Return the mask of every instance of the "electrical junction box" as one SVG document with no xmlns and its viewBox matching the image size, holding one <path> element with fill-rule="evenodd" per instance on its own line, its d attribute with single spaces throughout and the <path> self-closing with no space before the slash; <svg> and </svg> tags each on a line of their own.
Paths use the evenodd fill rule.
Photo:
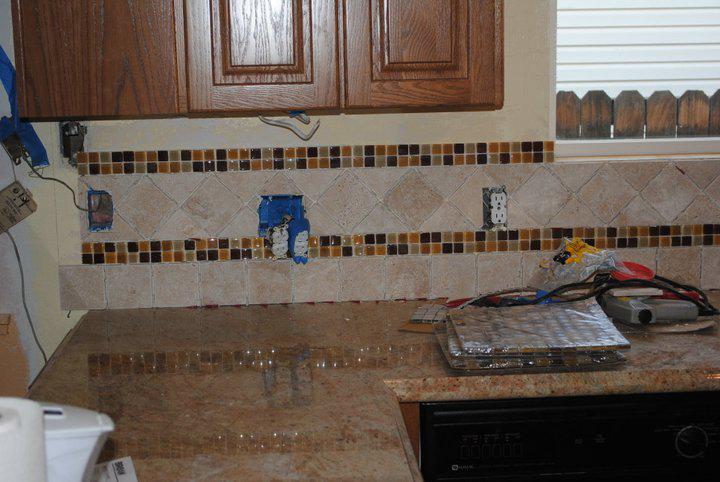
<svg viewBox="0 0 720 482">
<path fill-rule="evenodd" d="M 33 199 L 32 194 L 22 186 L 19 182 L 15 181 L 0 192 L 0 233 L 7 231 L 8 229 L 21 221 L 37 210 L 37 205 Z"/>
<path fill-rule="evenodd" d="M 496 229 L 505 229 L 507 225 L 507 195 L 505 186 L 499 187 L 483 188 L 483 218 L 484 222 L 483 229 L 487 230 Z"/>
</svg>

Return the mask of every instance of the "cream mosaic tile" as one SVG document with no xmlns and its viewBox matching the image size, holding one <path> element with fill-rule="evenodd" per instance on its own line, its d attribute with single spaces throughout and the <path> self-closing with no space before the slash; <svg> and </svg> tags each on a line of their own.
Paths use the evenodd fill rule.
<svg viewBox="0 0 720 482">
<path fill-rule="evenodd" d="M 633 226 L 648 226 L 665 224 L 666 222 L 660 214 L 649 204 L 643 199 L 641 195 L 637 195 L 624 209 L 623 208 L 611 223 L 615 226 L 624 226 L 628 225 Z"/>
<path fill-rule="evenodd" d="M 151 267 L 148 265 L 116 265 L 114 266 L 106 266 L 106 279 L 105 281 L 108 301 L 107 308 L 112 309 L 135 308 L 145 308 L 152 307 L 152 296 Z"/>
<path fill-rule="evenodd" d="M 602 165 L 602 163 L 589 163 L 553 163 L 548 165 L 548 169 L 570 190 L 576 192 L 581 189 L 584 184 L 593 177 L 596 172 Z"/>
<path fill-rule="evenodd" d="M 312 259 L 305 265 L 294 265 L 294 294 L 293 301 L 298 303 L 303 302 L 322 302 L 337 301 L 339 285 L 338 280 L 338 271 L 339 269 L 338 260 L 334 259 Z"/>
<path fill-rule="evenodd" d="M 335 222 L 341 227 L 343 233 L 351 233 L 356 225 L 360 222 L 370 213 L 377 201 L 375 194 L 363 184 L 359 180 L 356 175 L 346 170 L 320 198 L 319 203 L 330 215 Z"/>
<path fill-rule="evenodd" d="M 680 213 L 684 211 L 700 191 L 691 180 L 672 164 L 668 164 L 647 186 L 641 193 L 644 199 L 648 201 L 663 217 L 668 224 L 673 221 Z"/>
<path fill-rule="evenodd" d="M 533 175 L 512 197 L 529 216 L 536 221 L 536 225 L 543 226 L 547 225 L 549 222 L 569 200 L 570 194 L 560 181 L 555 177 L 546 169 L 538 169 Z"/>
<path fill-rule="evenodd" d="M 586 204 L 604 223 L 610 223 L 615 217 L 628 203 L 635 196 L 636 191 L 613 169 L 609 165 L 605 164 L 598 171 L 593 178 L 582 187 L 578 194 L 579 200 Z"/>
<path fill-rule="evenodd" d="M 429 262 L 430 258 L 425 256 L 409 256 L 405 257 L 391 257 L 387 259 L 386 278 L 386 298 L 391 300 L 400 299 L 413 299 L 428 298 L 430 289 L 430 267 Z"/>
<path fill-rule="evenodd" d="M 689 284 L 697 287 L 700 283 L 701 263 L 701 247 L 688 247 L 686 248 L 674 248 L 658 249 L 657 264 L 657 274 L 666 277 L 683 284 Z"/>
<path fill-rule="evenodd" d="M 107 305 L 105 296 L 104 267 L 99 265 L 97 266 L 59 266 L 60 301 L 62 310 L 88 309 L 104 309 Z"/>
<path fill-rule="evenodd" d="M 358 301 L 379 300 L 385 298 L 385 276 L 386 262 L 387 258 L 383 257 L 370 257 L 366 258 L 339 259 L 340 271 L 340 301 Z"/>
<path fill-rule="evenodd" d="M 153 307 L 189 307 L 200 305 L 198 278 L 198 264 L 194 263 L 179 263 L 177 264 L 152 264 L 153 303 Z"/>
<path fill-rule="evenodd" d="M 176 209 L 176 204 L 170 199 L 146 177 L 143 177 L 130 189 L 126 196 L 114 205 L 122 217 L 144 238 L 148 239 L 163 222 Z"/>
<path fill-rule="evenodd" d="M 250 262 L 247 267 L 248 273 L 248 302 L 251 304 L 263 304 L 286 303 L 292 302 L 292 288 L 293 284 L 292 275 L 292 264 L 288 262 L 261 262 Z"/>
<path fill-rule="evenodd" d="M 207 232 L 211 236 L 218 235 L 241 207 L 236 197 L 221 183 L 214 177 L 208 177 L 182 205 L 183 210 L 189 215 L 192 220 Z"/>
<path fill-rule="evenodd" d="M 430 298 L 436 298 L 446 297 L 451 298 L 462 298 L 476 296 L 476 279 L 475 256 L 471 254 L 469 255 L 457 255 L 435 256 L 431 257 L 431 289 Z"/>
<path fill-rule="evenodd" d="M 675 165 L 691 178 L 700 189 L 704 189 L 714 181 L 720 174 L 720 161 L 714 160 L 694 160 L 690 161 L 675 162 Z"/>
<path fill-rule="evenodd" d="M 674 224 L 716 224 L 720 223 L 720 208 L 704 194 L 699 194 L 684 211 L 674 220 Z"/>
<path fill-rule="evenodd" d="M 200 302 L 201 306 L 214 305 L 242 305 L 247 303 L 247 298 L 246 263 L 240 262 L 232 262 L 228 263 L 203 263 L 199 264 L 199 280 Z"/>
<path fill-rule="evenodd" d="M 666 164 L 663 162 L 620 162 L 613 163 L 611 167 L 627 182 L 636 190 L 640 191 L 645 188 L 650 181 L 657 176 Z"/>
<path fill-rule="evenodd" d="M 419 228 L 425 220 L 429 218 L 436 209 L 440 207 L 443 199 L 425 179 L 415 171 L 412 170 L 403 177 L 391 191 L 386 195 L 385 202 L 388 208 L 397 215 L 402 222 L 411 229 L 415 230 Z"/>
</svg>

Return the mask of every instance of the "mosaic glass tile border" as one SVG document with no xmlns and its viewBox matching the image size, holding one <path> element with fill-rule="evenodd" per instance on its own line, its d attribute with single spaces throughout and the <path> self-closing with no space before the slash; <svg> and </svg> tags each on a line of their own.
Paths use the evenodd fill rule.
<svg viewBox="0 0 720 482">
<path fill-rule="evenodd" d="M 411 232 L 344 235 L 310 236 L 309 258 L 460 254 L 498 252 L 548 251 L 558 249 L 564 237 L 578 237 L 601 249 L 661 247 L 720 246 L 720 224 L 686 225 L 553 228 L 521 229 L 501 231 Z M 167 240 L 81 243 L 82 264 L 119 264 L 168 263 L 272 259 L 268 240 L 260 237 L 244 238 L 197 238 L 181 240 Z"/>
<path fill-rule="evenodd" d="M 245 171 L 297 169 L 324 169 L 347 168 L 442 166 L 497 164 L 544 163 L 554 162 L 554 141 L 521 141 L 517 142 L 483 142 L 427 144 L 354 145 L 310 147 L 273 147 L 201 149 L 188 150 L 78 152 L 77 165 L 78 175 L 136 174 Z"/>
</svg>

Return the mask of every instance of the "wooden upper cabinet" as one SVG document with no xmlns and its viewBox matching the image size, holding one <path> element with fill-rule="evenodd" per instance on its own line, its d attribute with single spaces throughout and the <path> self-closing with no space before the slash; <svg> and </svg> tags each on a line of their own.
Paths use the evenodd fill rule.
<svg viewBox="0 0 720 482">
<path fill-rule="evenodd" d="M 500 109 L 503 103 L 503 0 L 344 0 L 346 83 L 346 107 L 400 107 L 473 106 L 489 109 Z"/>
<path fill-rule="evenodd" d="M 186 23 L 188 98 L 190 112 L 328 108 L 340 107 L 338 56 L 337 6 L 335 0 L 186 0 Z"/>
<path fill-rule="evenodd" d="M 173 0 L 134 1 L 125 0 L 13 0 L 15 56 L 20 113 L 23 117 L 38 118 L 101 117 L 133 117 L 176 114 L 182 110 L 178 93 L 175 24 L 175 4 Z"/>
</svg>

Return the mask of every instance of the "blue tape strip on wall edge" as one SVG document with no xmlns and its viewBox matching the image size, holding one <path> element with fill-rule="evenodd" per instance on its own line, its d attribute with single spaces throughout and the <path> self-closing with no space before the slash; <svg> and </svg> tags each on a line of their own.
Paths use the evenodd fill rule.
<svg viewBox="0 0 720 482">
<path fill-rule="evenodd" d="M 16 132 L 23 143 L 27 151 L 30 156 L 33 167 L 44 167 L 49 166 L 49 162 L 46 150 L 31 124 L 27 122 L 20 120 L 18 109 L 18 103 L 16 89 L 16 73 L 12 63 L 2 47 L 0 45 L 0 79 L 7 94 L 11 110 L 11 118 L 3 117 L 0 121 L 0 139 L 4 139 Z"/>
</svg>

